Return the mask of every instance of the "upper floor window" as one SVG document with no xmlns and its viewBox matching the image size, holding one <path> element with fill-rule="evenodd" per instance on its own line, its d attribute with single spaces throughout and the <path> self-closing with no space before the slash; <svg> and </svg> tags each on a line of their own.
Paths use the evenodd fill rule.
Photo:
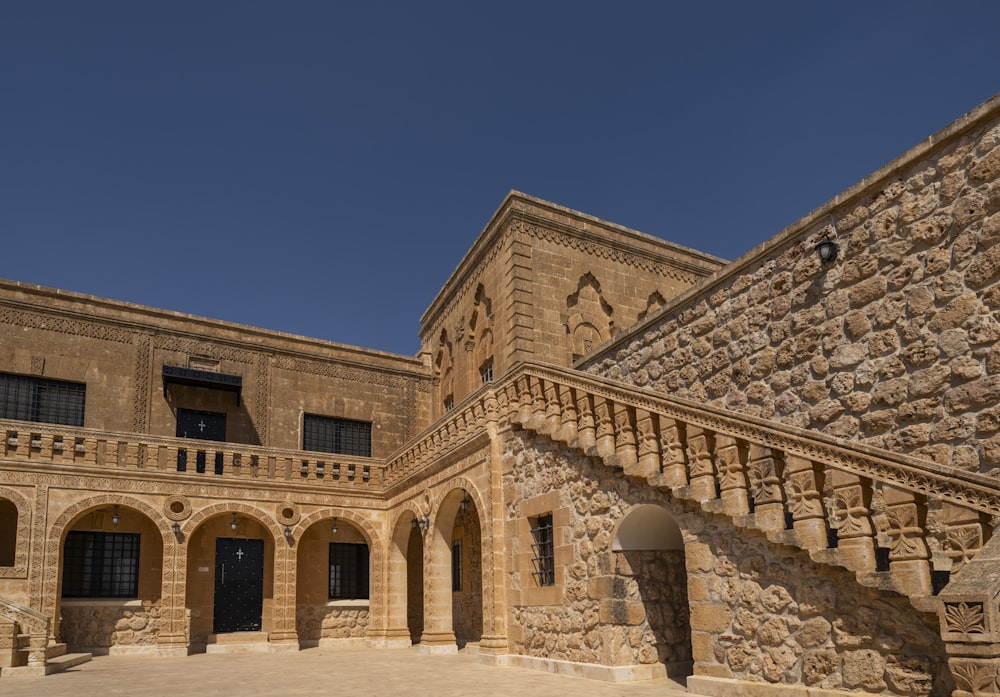
<svg viewBox="0 0 1000 697">
<path fill-rule="evenodd" d="M 368 422 L 305 414 L 303 425 L 303 449 L 308 450 L 366 457 L 371 457 L 372 424 Z"/>
<path fill-rule="evenodd" d="M 493 360 L 490 360 L 484 364 L 480 369 L 480 373 L 482 384 L 485 384 L 494 380 Z"/>
<path fill-rule="evenodd" d="M 0 373 L 0 418 L 59 424 L 74 426 L 83 426 L 86 384 L 28 376 Z"/>
<path fill-rule="evenodd" d="M 138 593 L 139 549 L 140 535 L 136 533 L 111 533 L 88 531 L 71 531 L 67 534 L 64 551 L 63 597 L 112 598 L 136 598 Z"/>
<path fill-rule="evenodd" d="M 454 400 L 453 396 L 449 395 L 444 399 L 444 408 L 445 412 L 449 412 L 454 409 Z"/>
</svg>

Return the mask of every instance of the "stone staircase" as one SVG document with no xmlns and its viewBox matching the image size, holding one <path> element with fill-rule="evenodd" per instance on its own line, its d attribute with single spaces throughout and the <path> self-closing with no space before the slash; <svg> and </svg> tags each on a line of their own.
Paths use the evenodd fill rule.
<svg viewBox="0 0 1000 697">
<path fill-rule="evenodd" d="M 761 531 L 771 542 L 803 548 L 815 562 L 852 570 L 860 584 L 904 595 L 917 610 L 938 614 L 952 672 L 959 687 L 1000 680 L 1000 608 L 993 600 L 1000 592 L 1000 538 L 990 541 L 995 516 L 1000 515 L 1000 482 L 980 475 L 766 420 L 637 389 L 608 380 L 549 366 L 526 363 L 504 378 L 492 393 L 481 396 L 483 411 L 594 458 L 671 495 L 699 505 L 706 513 L 727 516 L 737 527 Z"/>
<path fill-rule="evenodd" d="M 68 653 L 65 643 L 49 643 L 49 618 L 29 608 L 0 598 L 0 678 L 43 676 L 63 671 L 91 660 L 91 653 Z"/>
</svg>

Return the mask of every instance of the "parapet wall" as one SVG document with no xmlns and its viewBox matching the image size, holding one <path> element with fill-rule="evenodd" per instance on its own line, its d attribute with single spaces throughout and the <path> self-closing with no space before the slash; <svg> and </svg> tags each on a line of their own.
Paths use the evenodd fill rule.
<svg viewBox="0 0 1000 697">
<path fill-rule="evenodd" d="M 706 402 L 974 471 L 1000 471 L 1000 321 L 1000 179 L 1000 97 L 994 98 L 662 308 L 658 314 L 590 357 L 583 365 L 587 371 L 648 389 Z M 814 247 L 826 237 L 838 243 L 836 260 L 822 264 Z"/>
</svg>

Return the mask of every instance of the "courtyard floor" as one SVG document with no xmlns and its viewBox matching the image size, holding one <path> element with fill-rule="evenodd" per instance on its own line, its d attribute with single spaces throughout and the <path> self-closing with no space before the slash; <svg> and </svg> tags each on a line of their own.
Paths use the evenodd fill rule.
<svg viewBox="0 0 1000 697">
<path fill-rule="evenodd" d="M 480 665 L 474 655 L 424 655 L 414 649 L 316 648 L 292 653 L 258 654 L 199 654 L 181 658 L 115 657 L 103 656 L 59 674 L 43 677 L 17 677 L 0 679 L 0 697 L 162 697 L 166 695 L 208 697 L 317 697 L 349 695 L 353 697 L 495 697 L 501 695 L 543 697 L 679 697 L 687 694 L 678 684 L 665 680 L 618 684 L 558 675 L 521 668 Z"/>
</svg>

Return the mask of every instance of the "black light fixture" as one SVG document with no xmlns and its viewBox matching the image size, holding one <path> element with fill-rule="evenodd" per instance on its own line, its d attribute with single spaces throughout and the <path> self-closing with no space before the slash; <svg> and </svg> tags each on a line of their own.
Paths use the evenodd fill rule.
<svg viewBox="0 0 1000 697">
<path fill-rule="evenodd" d="M 175 536 L 179 536 L 181 531 L 181 527 L 179 523 L 180 522 L 174 522 L 171 527 L 172 531 Z"/>
<path fill-rule="evenodd" d="M 467 492 L 463 488 L 463 497 L 460 503 L 460 508 L 462 512 L 467 512 L 469 505 L 469 498 Z"/>
<path fill-rule="evenodd" d="M 119 511 L 119 506 L 115 505 L 113 514 L 111 518 L 112 523 L 113 527 L 117 528 L 121 518 Z"/>
<path fill-rule="evenodd" d="M 232 512 L 232 519 L 230 523 L 230 528 L 234 533 L 237 529 L 238 525 L 237 520 L 237 516 L 236 512 Z"/>
<path fill-rule="evenodd" d="M 411 522 L 411 527 L 420 529 L 425 530 L 429 528 L 429 517 L 425 515 L 421 517 L 415 517 Z"/>
<path fill-rule="evenodd" d="M 334 536 L 338 533 L 337 518 L 335 517 L 334 516 L 331 531 Z"/>
<path fill-rule="evenodd" d="M 836 259 L 838 251 L 838 246 L 835 241 L 831 240 L 827 237 L 826 237 L 815 246 L 815 248 L 822 263 L 832 262 Z"/>
</svg>

